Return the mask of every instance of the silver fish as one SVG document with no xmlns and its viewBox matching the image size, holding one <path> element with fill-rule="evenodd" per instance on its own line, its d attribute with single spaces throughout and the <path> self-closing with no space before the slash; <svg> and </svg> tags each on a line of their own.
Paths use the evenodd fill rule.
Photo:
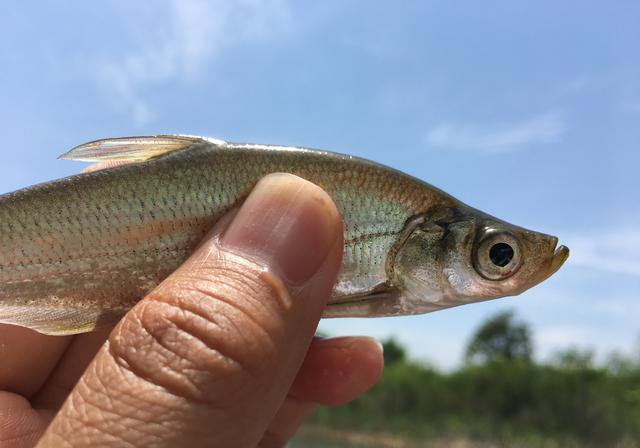
<svg viewBox="0 0 640 448">
<path fill-rule="evenodd" d="M 344 220 L 344 257 L 341 273 L 324 317 L 366 317 L 416 314 L 521 293 L 555 273 L 568 257 L 569 251 L 565 246 L 556 247 L 558 238 L 517 227 L 469 207 L 431 185 L 387 167 L 355 157 L 305 148 L 229 143 L 219 140 L 187 136 L 157 136 L 98 140 L 75 148 L 60 158 L 97 162 L 128 163 L 43 184 L 0 196 L 0 322 L 24 326 L 46 334 L 62 335 L 86 332 L 112 324 L 173 271 L 187 258 L 204 235 L 225 212 L 241 203 L 262 176 L 275 172 L 293 173 L 319 185 L 333 197 Z"/>
</svg>

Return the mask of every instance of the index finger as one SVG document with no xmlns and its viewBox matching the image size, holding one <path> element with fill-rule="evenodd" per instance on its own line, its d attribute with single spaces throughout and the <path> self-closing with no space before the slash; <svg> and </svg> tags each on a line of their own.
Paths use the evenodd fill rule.
<svg viewBox="0 0 640 448">
<path fill-rule="evenodd" d="M 42 386 L 65 351 L 72 337 L 49 336 L 41 334 L 29 329 L 7 324 L 0 324 L 0 375 L 0 390 L 17 393 L 27 398 L 31 397 Z"/>
</svg>

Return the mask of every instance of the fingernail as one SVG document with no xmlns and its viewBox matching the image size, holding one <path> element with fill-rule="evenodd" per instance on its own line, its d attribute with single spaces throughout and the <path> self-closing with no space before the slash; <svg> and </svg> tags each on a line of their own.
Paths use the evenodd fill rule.
<svg viewBox="0 0 640 448">
<path fill-rule="evenodd" d="M 333 348 L 337 347 L 346 348 L 360 347 L 364 346 L 368 349 L 375 347 L 376 350 L 382 355 L 384 351 L 383 345 L 375 338 L 367 336 L 341 336 L 321 340 L 317 342 L 326 347 Z"/>
<path fill-rule="evenodd" d="M 375 338 L 371 337 L 367 337 L 370 341 L 376 345 L 378 349 L 381 354 L 384 354 L 384 347 L 382 343 L 378 340 Z"/>
<path fill-rule="evenodd" d="M 288 285 L 300 285 L 306 283 L 322 265 L 342 230 L 338 212 L 331 198 L 321 189 L 312 183 L 290 174 L 271 174 L 259 181 L 220 240 L 222 246 L 233 251 L 240 252 L 259 259 L 276 272 Z"/>
</svg>

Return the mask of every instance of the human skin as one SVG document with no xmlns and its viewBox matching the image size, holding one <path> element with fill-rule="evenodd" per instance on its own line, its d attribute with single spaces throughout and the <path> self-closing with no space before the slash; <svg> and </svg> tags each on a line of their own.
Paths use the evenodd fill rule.
<svg viewBox="0 0 640 448">
<path fill-rule="evenodd" d="M 333 202 L 321 188 L 292 175 L 274 174 L 262 179 L 239 210 L 227 216 L 213 229 L 186 263 L 130 311 L 114 329 L 70 337 L 50 337 L 14 326 L 0 325 L 0 448 L 105 446 L 282 447 L 316 405 L 337 405 L 350 401 L 371 387 L 378 380 L 383 364 L 381 347 L 373 339 L 354 337 L 320 339 L 312 337 L 339 271 L 343 244 L 341 220 Z"/>
</svg>

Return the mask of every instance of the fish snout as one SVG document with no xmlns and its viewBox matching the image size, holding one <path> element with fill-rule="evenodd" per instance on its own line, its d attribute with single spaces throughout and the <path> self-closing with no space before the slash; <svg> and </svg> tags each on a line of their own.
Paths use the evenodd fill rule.
<svg viewBox="0 0 640 448">
<path fill-rule="evenodd" d="M 550 275 L 556 272 L 564 263 L 568 259 L 570 252 L 569 248 L 567 246 L 561 245 L 553 252 L 550 269 Z"/>
</svg>

